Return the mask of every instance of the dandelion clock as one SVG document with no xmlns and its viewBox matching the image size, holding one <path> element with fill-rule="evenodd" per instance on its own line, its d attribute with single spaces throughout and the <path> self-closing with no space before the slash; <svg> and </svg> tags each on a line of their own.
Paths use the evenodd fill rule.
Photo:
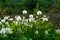
<svg viewBox="0 0 60 40">
<path fill-rule="evenodd" d="M 41 15 L 42 13 L 42 11 L 37 11 L 37 15 Z"/>
<path fill-rule="evenodd" d="M 23 14 L 27 14 L 27 10 L 23 10 L 22 14 L 23 12 Z"/>
</svg>

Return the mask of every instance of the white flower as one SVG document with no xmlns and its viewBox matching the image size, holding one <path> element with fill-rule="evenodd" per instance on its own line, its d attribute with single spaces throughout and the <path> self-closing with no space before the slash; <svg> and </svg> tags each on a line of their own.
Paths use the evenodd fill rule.
<svg viewBox="0 0 60 40">
<path fill-rule="evenodd" d="M 5 19 L 3 19 L 0 21 L 4 23 L 5 21 Z"/>
<path fill-rule="evenodd" d="M 40 32 L 36 31 L 35 30 L 35 34 L 38 34 Z"/>
<path fill-rule="evenodd" d="M 48 35 L 48 31 L 43 32 L 46 34 L 44 35 Z"/>
<path fill-rule="evenodd" d="M 28 22 L 28 19 L 26 19 L 26 22 Z"/>
<path fill-rule="evenodd" d="M 48 21 L 48 18 L 42 18 L 43 21 Z"/>
<path fill-rule="evenodd" d="M 19 15 L 16 19 L 17 21 L 21 20 L 21 17 Z"/>
<path fill-rule="evenodd" d="M 33 22 L 34 20 L 34 18 L 29 18 L 29 22 Z"/>
<path fill-rule="evenodd" d="M 24 15 L 22 20 L 24 21 L 25 19 Z"/>
<path fill-rule="evenodd" d="M 42 11 L 37 11 L 37 15 L 38 15 L 42 14 Z"/>
<path fill-rule="evenodd" d="M 5 28 L 6 33 L 12 34 L 13 33 L 11 28 Z"/>
<path fill-rule="evenodd" d="M 30 40 L 32 40 L 31 37 Z"/>
<path fill-rule="evenodd" d="M 60 33 L 60 29 L 58 29 L 57 28 L 56 33 Z"/>
<path fill-rule="evenodd" d="M 43 15 L 43 17 L 46 17 L 46 15 Z"/>
<path fill-rule="evenodd" d="M 34 26 L 32 24 L 27 26 L 29 26 L 31 28 Z"/>
<path fill-rule="evenodd" d="M 27 14 L 27 11 L 25 10 L 24 9 L 22 13 L 24 14 Z"/>
<path fill-rule="evenodd" d="M 10 23 L 6 22 L 4 23 L 8 25 Z"/>
<path fill-rule="evenodd" d="M 0 34 L 5 34 L 5 28 L 2 28 L 0 32 Z"/>
<path fill-rule="evenodd" d="M 15 16 L 16 19 L 18 16 Z"/>
<path fill-rule="evenodd" d="M 6 21 L 9 17 L 10 16 L 5 16 L 4 18 Z"/>
<path fill-rule="evenodd" d="M 20 21 L 16 21 L 16 24 L 20 23 L 18 22 Z"/>
<path fill-rule="evenodd" d="M 10 18 L 9 21 L 13 21 L 13 18 Z"/>
<path fill-rule="evenodd" d="M 0 34 L 4 34 L 9 33 L 9 34 L 13 33 L 12 29 L 10 28 L 2 28 L 0 32 Z"/>
<path fill-rule="evenodd" d="M 24 25 L 28 26 L 28 23 L 24 23 Z"/>
<path fill-rule="evenodd" d="M 33 18 L 33 15 L 31 14 L 28 16 L 31 18 Z"/>
<path fill-rule="evenodd" d="M 3 23 L 1 22 L 0 22 L 1 25 Z"/>
</svg>

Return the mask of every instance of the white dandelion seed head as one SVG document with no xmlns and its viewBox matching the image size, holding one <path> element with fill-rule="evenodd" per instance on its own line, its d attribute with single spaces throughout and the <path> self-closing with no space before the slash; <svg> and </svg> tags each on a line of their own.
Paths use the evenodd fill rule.
<svg viewBox="0 0 60 40">
<path fill-rule="evenodd" d="M 59 33 L 60 35 L 60 29 L 58 29 L 57 28 L 56 33 Z"/>
<path fill-rule="evenodd" d="M 4 23 L 8 25 L 9 23 L 10 22 L 6 22 Z"/>
<path fill-rule="evenodd" d="M 4 19 L 6 20 L 11 16 L 5 16 Z"/>
<path fill-rule="evenodd" d="M 16 20 L 18 21 L 23 19 L 19 16 L 17 16 Z"/>
<path fill-rule="evenodd" d="M 22 14 L 23 12 L 23 14 L 27 14 L 27 10 L 23 10 Z"/>
<path fill-rule="evenodd" d="M 11 28 L 2 28 L 0 32 L 0 34 L 6 34 L 7 33 L 12 34 L 13 32 Z"/>
<path fill-rule="evenodd" d="M 31 37 L 30 40 L 32 40 Z"/>
<path fill-rule="evenodd" d="M 38 34 L 40 32 L 36 31 L 35 30 L 35 34 Z"/>
<path fill-rule="evenodd" d="M 2 24 L 2 22 L 0 22 L 1 26 Z"/>
<path fill-rule="evenodd" d="M 1 21 L 2 23 L 6 23 L 4 22 L 7 20 L 3 19 Z"/>
<path fill-rule="evenodd" d="M 48 18 L 42 18 L 43 21 L 48 21 Z"/>
<path fill-rule="evenodd" d="M 37 15 L 41 15 L 42 13 L 42 11 L 37 11 Z"/>
<path fill-rule="evenodd" d="M 10 18 L 9 21 L 13 21 L 13 18 Z"/>
<path fill-rule="evenodd" d="M 31 14 L 28 16 L 31 18 L 33 18 L 33 15 Z"/>
<path fill-rule="evenodd" d="M 48 31 L 43 32 L 46 34 L 44 35 L 48 35 Z"/>
<path fill-rule="evenodd" d="M 46 17 L 46 15 L 43 15 L 43 17 Z"/>
</svg>

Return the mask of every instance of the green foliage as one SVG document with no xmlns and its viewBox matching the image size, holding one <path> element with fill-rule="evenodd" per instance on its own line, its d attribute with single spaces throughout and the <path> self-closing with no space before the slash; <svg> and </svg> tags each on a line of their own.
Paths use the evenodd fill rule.
<svg viewBox="0 0 60 40">
<path fill-rule="evenodd" d="M 19 11 L 22 11 L 22 10 L 31 10 L 34 13 L 33 11 L 36 9 L 37 10 L 36 7 L 38 5 L 39 7 L 38 7 L 38 10 L 44 11 L 43 12 L 51 12 L 51 11 L 59 12 L 60 11 L 60 6 L 59 5 L 60 4 L 60 1 L 59 0 L 0 0 L 0 10 L 2 8 L 3 9 L 7 7 L 10 8 L 13 10 L 14 9 L 15 11 L 18 11 L 16 9 L 18 9 Z M 38 2 L 39 4 L 37 4 Z M 20 14 L 21 12 L 19 12 Z M 55 5 L 55 6 L 54 5 Z M 54 6 L 54 7 L 53 6 Z M 55 8 L 54 8 L 55 7 Z M 53 9 L 52 8 L 53 8 Z M 36 13 L 36 12 L 35 13 Z M 17 14 L 18 14 L 18 13 Z"/>
<path fill-rule="evenodd" d="M 11 28 L 13 32 L 12 34 L 4 33 L 6 34 L 0 34 L 0 40 L 59 40 L 60 38 L 60 31 L 59 29 L 56 33 L 56 30 L 52 22 L 48 20 L 47 22 L 46 18 L 42 17 L 43 16 L 39 17 L 38 15 L 39 18 L 35 20 L 33 20 L 30 22 L 31 21 L 26 21 L 26 19 L 24 17 L 22 20 L 18 20 L 18 22 L 15 18 L 12 22 L 10 19 L 10 22 L 8 18 L 6 21 L 7 22 L 1 22 L 3 26 L 1 27 L 6 28 Z M 44 18 L 45 20 L 44 22 L 43 19 L 40 18 Z M 32 19 L 33 19 L 33 18 L 32 17 Z"/>
</svg>

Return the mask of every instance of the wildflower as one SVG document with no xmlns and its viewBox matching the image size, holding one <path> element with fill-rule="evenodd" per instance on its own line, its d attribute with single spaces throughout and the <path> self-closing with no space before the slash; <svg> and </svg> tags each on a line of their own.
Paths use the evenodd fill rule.
<svg viewBox="0 0 60 40">
<path fill-rule="evenodd" d="M 42 11 L 37 11 L 37 15 L 38 15 L 42 14 Z"/>
<path fill-rule="evenodd" d="M 48 35 L 48 31 L 43 32 L 46 34 L 44 35 Z"/>
<path fill-rule="evenodd" d="M 13 33 L 11 28 L 5 28 L 6 33 L 12 34 Z"/>
<path fill-rule="evenodd" d="M 40 32 L 36 31 L 35 30 L 35 34 L 38 34 Z"/>
<path fill-rule="evenodd" d="M 32 24 L 27 26 L 29 26 L 31 28 L 34 26 Z"/>
<path fill-rule="evenodd" d="M 43 17 L 46 17 L 46 15 L 43 15 Z"/>
<path fill-rule="evenodd" d="M 38 16 L 35 17 L 38 18 Z"/>
<path fill-rule="evenodd" d="M 18 16 L 15 16 L 16 19 Z"/>
<path fill-rule="evenodd" d="M 26 19 L 26 22 L 28 22 L 28 19 Z"/>
<path fill-rule="evenodd" d="M 4 18 L 6 21 L 9 17 L 10 16 L 5 16 Z"/>
<path fill-rule="evenodd" d="M 5 24 L 10 24 L 7 22 L 5 22 Z"/>
<path fill-rule="evenodd" d="M 22 21 L 25 21 L 25 18 L 24 15 Z"/>
<path fill-rule="evenodd" d="M 19 15 L 16 19 L 17 21 L 21 20 L 21 17 Z"/>
<path fill-rule="evenodd" d="M 4 34 L 3 37 L 6 37 L 7 35 L 8 34 Z"/>
<path fill-rule="evenodd" d="M 60 34 L 58 33 L 60 33 L 60 29 L 58 28 L 56 31 L 56 33 Z"/>
<path fill-rule="evenodd" d="M 10 18 L 9 21 L 13 21 L 13 18 Z"/>
<path fill-rule="evenodd" d="M 34 18 L 29 18 L 29 22 L 33 22 L 34 20 Z"/>
<path fill-rule="evenodd" d="M 22 13 L 24 14 L 27 14 L 27 11 L 25 10 L 24 9 Z"/>
<path fill-rule="evenodd" d="M 16 24 L 20 23 L 18 22 L 20 21 L 16 21 Z"/>
<path fill-rule="evenodd" d="M 5 23 L 5 19 L 2 19 L 1 22 Z"/>
<path fill-rule="evenodd" d="M 48 18 L 42 18 L 43 21 L 48 21 Z"/>
<path fill-rule="evenodd" d="M 0 22 L 1 25 L 3 23 L 1 22 Z"/>
<path fill-rule="evenodd" d="M 29 15 L 30 18 L 34 18 L 33 17 L 32 13 L 31 15 Z"/>
<path fill-rule="evenodd" d="M 13 33 L 11 28 L 2 28 L 0 32 L 0 34 L 4 34 L 9 33 L 9 34 Z"/>
<path fill-rule="evenodd" d="M 30 40 L 32 40 L 31 37 Z"/>
<path fill-rule="evenodd" d="M 0 32 L 0 34 L 5 34 L 6 30 L 5 32 L 5 28 L 2 28 Z"/>
</svg>

